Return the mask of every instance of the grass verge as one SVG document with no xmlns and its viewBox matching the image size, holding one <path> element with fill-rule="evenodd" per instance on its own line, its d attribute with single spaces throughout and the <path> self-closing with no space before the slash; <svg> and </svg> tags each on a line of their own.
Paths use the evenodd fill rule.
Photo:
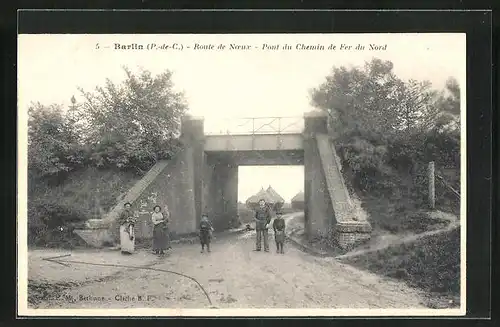
<svg viewBox="0 0 500 327">
<path fill-rule="evenodd" d="M 73 234 L 69 231 L 71 223 L 92 219 L 97 219 L 101 218 L 120 201 L 126 193 L 141 177 L 131 173 L 113 170 L 103 170 L 95 168 L 88 168 L 73 173 L 57 185 L 50 185 L 41 180 L 29 182 L 28 207 L 28 241 L 30 246 L 62 246 L 66 243 L 75 243 L 71 238 Z"/>
<path fill-rule="evenodd" d="M 423 237 L 412 243 L 395 245 L 377 252 L 343 259 L 342 261 L 358 268 L 370 271 L 377 274 L 401 280 L 412 286 L 427 292 L 428 306 L 434 308 L 447 308 L 460 306 L 460 228 L 458 227 L 449 231 L 434 235 Z"/>
</svg>

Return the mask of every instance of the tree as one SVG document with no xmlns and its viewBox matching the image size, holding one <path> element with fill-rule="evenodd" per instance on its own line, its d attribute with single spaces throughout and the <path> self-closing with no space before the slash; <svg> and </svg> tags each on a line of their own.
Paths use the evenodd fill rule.
<svg viewBox="0 0 500 327">
<path fill-rule="evenodd" d="M 71 133 L 72 141 L 78 144 L 85 145 L 85 137 L 88 133 L 88 125 L 86 121 L 84 113 L 80 106 L 73 95 L 70 100 L 71 104 L 65 114 L 65 119 L 66 123 L 70 129 Z"/>
<path fill-rule="evenodd" d="M 85 99 L 82 107 L 89 126 L 85 141 L 93 147 L 92 161 L 98 166 L 111 166 L 127 169 L 133 169 L 141 173 L 146 170 L 159 159 L 171 157 L 178 147 L 177 139 L 179 134 L 181 117 L 187 109 L 183 94 L 173 91 L 172 72 L 168 71 L 153 77 L 149 71 L 142 70 L 137 75 L 124 67 L 126 78 L 124 82 L 118 85 L 107 79 L 105 86 L 95 88 L 95 92 L 89 92 L 81 91 Z"/>
<path fill-rule="evenodd" d="M 449 157 L 445 152 L 455 151 L 456 147 L 449 147 L 450 123 L 455 122 L 460 109 L 460 89 L 456 79 L 448 79 L 445 92 L 437 92 L 428 81 L 419 82 L 414 80 L 405 81 L 394 75 L 392 62 L 374 58 L 362 67 L 335 67 L 322 84 L 311 92 L 312 105 L 329 113 L 331 130 L 335 134 L 336 144 L 344 161 L 353 172 L 362 188 L 367 189 L 377 184 L 393 187 L 387 180 L 397 180 L 394 169 L 403 171 L 406 176 L 411 176 L 419 164 L 434 156 Z M 438 130 L 447 134 L 437 135 Z M 442 147 L 447 143 L 448 149 Z"/>
<path fill-rule="evenodd" d="M 461 114 L 460 113 L 460 87 L 458 82 L 455 78 L 451 77 L 446 81 L 446 89 L 449 93 L 448 97 L 446 97 L 443 108 L 444 111 L 457 115 Z"/>
<path fill-rule="evenodd" d="M 377 174 L 387 175 L 391 173 L 385 163 L 388 150 L 387 145 L 397 132 L 401 124 L 401 105 L 406 95 L 405 84 L 394 75 L 392 62 L 373 59 L 362 68 L 355 67 L 345 68 L 347 67 L 334 68 L 331 74 L 326 77 L 326 81 L 316 89 L 312 91 L 312 104 L 317 107 L 328 112 L 330 116 L 330 125 L 338 138 L 336 144 L 344 161 L 353 171 L 357 184 L 363 188 L 371 188 L 370 182 L 375 179 Z"/>
<path fill-rule="evenodd" d="M 435 127 L 442 130 L 444 129 L 451 133 L 455 134 L 459 133 L 460 127 L 460 118 L 461 106 L 460 87 L 458 81 L 454 78 L 450 77 L 446 83 L 445 90 L 440 93 L 436 101 L 436 107 L 438 108 Z"/>
<path fill-rule="evenodd" d="M 56 176 L 62 173 L 70 171 L 83 163 L 83 157 L 76 144 L 77 137 L 74 134 L 72 122 L 67 120 L 62 110 L 61 106 L 55 105 L 47 106 L 37 103 L 31 105 L 28 110 L 29 115 L 28 126 L 28 167 L 29 171 L 33 177 L 37 177 Z"/>
<path fill-rule="evenodd" d="M 344 67 L 334 68 L 331 74 L 326 77 L 326 81 L 316 89 L 312 90 L 312 104 L 317 107 L 328 112 L 331 118 L 330 124 L 340 136 L 350 137 L 355 135 L 374 140 L 382 140 L 397 124 L 396 116 L 393 112 L 398 108 L 401 83 L 392 72 L 393 66 L 391 62 L 374 59 L 370 62 L 367 62 L 363 70 L 353 66 L 349 69 Z"/>
<path fill-rule="evenodd" d="M 398 120 L 397 128 L 406 133 L 402 134 L 409 135 L 420 132 L 427 127 L 426 123 L 429 116 L 433 113 L 435 108 L 432 104 L 432 99 L 436 97 L 436 92 L 431 89 L 431 85 L 428 81 L 420 82 L 412 79 L 406 82 L 399 81 L 399 103 L 396 112 L 397 122 Z"/>
</svg>

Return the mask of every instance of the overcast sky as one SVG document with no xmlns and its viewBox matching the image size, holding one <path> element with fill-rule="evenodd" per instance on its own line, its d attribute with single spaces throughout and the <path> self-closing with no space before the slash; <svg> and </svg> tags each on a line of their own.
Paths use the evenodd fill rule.
<svg viewBox="0 0 500 327">
<path fill-rule="evenodd" d="M 437 88 L 442 88 L 447 78 L 452 76 L 458 79 L 461 85 L 465 85 L 465 34 L 308 34 L 227 35 L 20 35 L 18 42 L 18 103 L 20 112 L 25 113 L 30 102 L 38 101 L 44 104 L 59 103 L 67 106 L 72 95 L 79 99 L 78 86 L 90 91 L 98 85 L 102 85 L 107 77 L 119 83 L 124 77 L 123 65 L 135 71 L 139 66 L 156 74 L 168 69 L 174 72 L 173 78 L 176 88 L 185 92 L 191 114 L 206 117 L 205 125 L 208 130 L 221 128 L 214 121 L 229 117 L 301 116 L 310 109 L 309 90 L 320 85 L 333 66 L 362 65 L 373 57 L 393 61 L 396 75 L 405 79 L 429 80 Z M 287 201 L 303 188 L 303 167 L 240 167 L 239 184 L 239 199 L 244 201 L 262 187 L 273 186 Z M 178 44 L 183 46 L 183 50 L 114 50 L 115 43 L 125 44 Z M 193 50 L 195 43 L 206 45 L 230 44 L 251 45 L 252 50 Z M 338 50 L 296 50 L 296 44 L 328 46 L 333 43 Z M 282 46 L 289 43 L 291 50 L 262 50 L 263 44 Z M 368 51 L 369 44 L 387 45 L 386 50 Z M 350 45 L 352 50 L 339 50 L 340 44 Z M 365 45 L 365 51 L 353 50 L 359 44 Z"/>
</svg>

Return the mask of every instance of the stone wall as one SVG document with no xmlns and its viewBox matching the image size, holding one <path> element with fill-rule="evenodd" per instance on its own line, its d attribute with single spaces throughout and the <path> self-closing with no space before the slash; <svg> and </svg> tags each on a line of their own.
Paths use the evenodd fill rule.
<svg viewBox="0 0 500 327">
<path fill-rule="evenodd" d="M 202 197 L 203 205 L 203 211 L 208 214 L 213 224 L 215 229 L 221 230 L 229 228 L 231 221 L 237 217 L 238 211 L 237 207 L 238 187 L 238 166 L 234 165 L 230 162 L 224 160 L 220 160 L 215 154 L 210 155 L 205 155 L 205 163 L 203 181 L 203 193 Z"/>
<path fill-rule="evenodd" d="M 170 215 L 170 231 L 174 234 L 188 234 L 196 231 L 196 214 L 194 185 L 193 148 L 187 147 L 179 153 L 148 187 L 132 205 L 133 210 L 139 210 L 139 219 L 136 226 L 136 237 L 139 239 L 152 237 L 152 229 L 151 214 L 155 205 L 159 205 L 164 209 L 167 205 Z"/>
<path fill-rule="evenodd" d="M 310 241 L 319 238 L 329 238 L 341 248 L 347 249 L 367 240 L 370 238 L 371 226 L 368 221 L 356 217 L 351 199 L 344 182 L 338 157 L 328 135 L 326 114 L 319 112 L 305 115 L 304 147 L 305 159 L 305 201 L 306 205 L 305 214 L 305 229 Z"/>
<path fill-rule="evenodd" d="M 328 193 L 328 189 L 317 144 L 316 137 L 318 133 L 327 133 L 326 118 L 322 113 L 315 113 L 311 114 L 306 114 L 305 119 L 304 142 L 304 164 L 305 190 L 304 195 L 305 211 L 305 230 L 310 241 L 320 238 L 328 237 L 330 229 L 335 225 L 336 221 L 330 198 Z"/>
<path fill-rule="evenodd" d="M 357 245 L 366 241 L 370 239 L 371 235 L 371 226 L 365 222 L 358 222 L 353 221 L 349 222 L 343 222 L 339 223 L 333 228 L 332 233 L 334 243 L 341 248 L 345 250 L 349 250 Z"/>
<path fill-rule="evenodd" d="M 307 205 L 307 218 L 306 220 L 309 225 L 307 229 L 309 233 L 309 239 L 311 240 L 328 236 L 331 226 L 335 224 L 335 214 L 332 208 L 331 201 L 328 195 L 328 190 L 322 169 L 318 151 L 314 138 L 307 141 L 305 152 L 305 163 L 304 168 L 305 178 L 310 184 L 305 193 L 305 197 Z"/>
</svg>

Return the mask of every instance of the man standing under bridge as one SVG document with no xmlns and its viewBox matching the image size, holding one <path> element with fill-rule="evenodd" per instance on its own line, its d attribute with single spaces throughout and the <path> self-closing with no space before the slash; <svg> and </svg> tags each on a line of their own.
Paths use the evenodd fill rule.
<svg viewBox="0 0 500 327">
<path fill-rule="evenodd" d="M 264 248 L 264 252 L 269 252 L 268 233 L 268 226 L 271 221 L 271 214 L 266 202 L 264 199 L 259 199 L 259 206 L 256 210 L 255 214 L 256 230 L 256 247 L 255 251 L 261 251 L 261 244 L 263 238 Z"/>
</svg>

